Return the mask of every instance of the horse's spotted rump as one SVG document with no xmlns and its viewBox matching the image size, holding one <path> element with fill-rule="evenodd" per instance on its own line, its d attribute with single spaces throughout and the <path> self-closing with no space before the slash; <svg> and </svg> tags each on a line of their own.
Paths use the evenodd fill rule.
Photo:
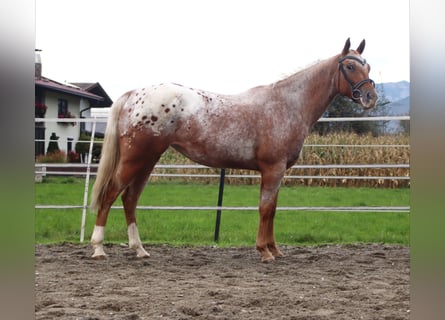
<svg viewBox="0 0 445 320">
<path fill-rule="evenodd" d="M 184 113 L 188 110 L 191 114 L 194 108 L 200 107 L 199 101 L 193 91 L 187 88 L 173 84 L 161 84 L 156 86 L 136 90 L 131 93 L 124 107 L 125 107 L 130 115 L 129 121 L 134 128 L 149 130 L 158 134 L 167 129 L 178 119 L 185 115 L 179 115 L 177 111 L 179 105 L 182 113 Z M 140 120 L 142 120 L 144 125 L 140 126 Z M 152 121 L 145 121 L 149 119 Z"/>
<path fill-rule="evenodd" d="M 216 108 L 217 104 L 212 104 L 213 99 L 210 93 L 205 94 L 201 91 L 197 91 L 177 84 L 161 84 L 155 86 L 133 90 L 124 106 L 130 116 L 129 121 L 132 127 L 139 130 L 149 130 L 159 135 L 163 131 L 171 128 L 171 125 L 177 122 L 177 120 L 185 120 L 201 108 L 205 106 L 212 108 Z M 148 119 L 152 121 L 145 121 Z"/>
</svg>

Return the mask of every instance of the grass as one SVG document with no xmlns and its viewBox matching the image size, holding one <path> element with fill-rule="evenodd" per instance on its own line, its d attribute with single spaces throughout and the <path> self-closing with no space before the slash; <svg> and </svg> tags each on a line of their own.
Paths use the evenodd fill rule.
<svg viewBox="0 0 445 320">
<path fill-rule="evenodd" d="M 278 211 L 275 220 L 275 238 L 278 243 L 291 245 L 337 243 L 385 243 L 409 245 L 409 213 L 341 212 Z M 215 218 L 215 211 L 173 211 L 152 210 L 139 212 L 137 217 L 141 239 L 147 243 L 166 243 L 176 245 L 213 245 Z M 405 188 L 392 189 L 370 188 L 310 187 L 281 187 L 278 206 L 409 206 L 409 189 Z M 215 184 L 187 184 L 171 182 L 157 182 L 148 185 L 141 197 L 138 205 L 181 206 L 215 206 L 219 187 Z M 35 209 L 35 238 L 37 243 L 79 242 L 82 209 Z M 258 213 L 254 211 L 223 211 L 220 234 L 219 246 L 254 246 L 258 223 Z M 81 204 L 83 200 L 84 184 L 83 178 L 46 178 L 44 183 L 36 184 L 35 189 L 36 204 Z M 224 194 L 224 206 L 258 206 L 259 186 L 245 186 L 227 185 Z M 121 209 L 111 210 L 108 220 L 105 237 L 107 242 L 127 242 L 125 219 Z M 86 224 L 86 241 L 92 233 L 96 215 L 88 213 Z M 114 205 L 121 205 L 120 198 Z"/>
</svg>

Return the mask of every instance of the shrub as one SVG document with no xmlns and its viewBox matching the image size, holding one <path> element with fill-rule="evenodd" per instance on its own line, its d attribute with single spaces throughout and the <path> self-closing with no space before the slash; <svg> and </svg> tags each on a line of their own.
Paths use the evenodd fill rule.
<svg viewBox="0 0 445 320">
<path fill-rule="evenodd" d="M 39 155 L 36 159 L 36 163 L 66 163 L 67 161 L 67 157 L 65 152 L 60 150 L 52 152 L 45 154 L 47 155 Z"/>
<path fill-rule="evenodd" d="M 88 142 L 90 141 L 91 137 L 85 133 L 81 133 L 79 137 L 79 141 L 76 143 L 75 147 L 75 151 L 79 154 L 84 154 L 88 153 L 89 149 L 89 144 Z"/>
<path fill-rule="evenodd" d="M 82 155 L 88 154 L 90 145 L 89 143 L 91 139 L 91 135 L 88 134 L 84 132 L 80 134 L 79 139 L 75 146 L 75 149 L 78 154 L 84 154 Z M 95 143 L 97 142 L 93 143 L 92 156 L 92 162 L 94 163 L 98 163 L 100 158 L 101 153 L 102 145 L 101 143 Z M 101 139 L 95 138 L 94 141 L 101 141 Z"/>
<path fill-rule="evenodd" d="M 68 162 L 71 163 L 80 163 L 80 154 L 78 154 L 78 153 L 74 151 L 69 151 L 67 157 L 68 155 Z"/>
</svg>

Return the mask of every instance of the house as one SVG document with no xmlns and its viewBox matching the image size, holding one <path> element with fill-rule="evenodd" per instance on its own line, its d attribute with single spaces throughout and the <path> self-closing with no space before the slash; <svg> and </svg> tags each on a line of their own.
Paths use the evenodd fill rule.
<svg viewBox="0 0 445 320">
<path fill-rule="evenodd" d="M 35 74 L 35 118 L 57 118 L 61 119 L 74 118 L 87 118 L 91 117 L 91 108 L 109 108 L 113 102 L 99 83 L 61 83 L 42 76 L 42 66 L 39 53 L 36 51 Z M 54 132 L 58 139 L 58 143 L 59 149 L 67 153 L 73 151 L 81 133 L 86 132 L 91 133 L 91 123 L 63 122 L 35 122 L 35 156 L 45 154 L 50 141 L 50 137 Z"/>
<path fill-rule="evenodd" d="M 98 82 L 94 83 L 72 83 L 72 84 L 87 92 L 92 93 L 104 98 L 104 100 L 100 101 L 93 101 L 87 109 L 80 110 L 81 118 L 88 118 L 92 117 L 97 116 L 99 109 L 103 109 L 104 112 L 100 112 L 102 117 L 107 117 L 109 108 L 113 102 L 105 91 Z M 105 122 L 97 122 L 95 130 L 95 136 L 99 137 L 103 137 L 105 132 L 106 124 Z M 92 123 L 81 123 L 81 132 L 86 132 L 90 134 L 92 130 Z M 93 112 L 93 107 L 95 111 L 96 110 L 94 115 Z"/>
</svg>

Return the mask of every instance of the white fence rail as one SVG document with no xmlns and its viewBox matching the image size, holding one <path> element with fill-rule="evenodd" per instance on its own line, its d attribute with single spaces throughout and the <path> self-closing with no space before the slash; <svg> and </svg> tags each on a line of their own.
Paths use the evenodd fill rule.
<svg viewBox="0 0 445 320">
<path fill-rule="evenodd" d="M 277 207 L 277 211 L 317 211 L 340 212 L 382 212 L 380 213 L 389 212 L 409 212 L 409 206 L 393 206 L 389 207 L 385 206 L 374 206 L 370 207 L 360 206 L 319 206 L 315 207 L 309 206 L 303 206 L 297 207 Z M 138 206 L 137 209 L 142 210 L 162 210 L 173 211 L 177 210 L 184 211 L 214 211 L 218 210 L 231 211 L 257 211 L 259 207 L 255 206 L 182 206 Z M 87 206 L 79 205 L 35 205 L 35 209 L 87 209 Z M 124 206 L 112 206 L 111 209 L 117 209 L 122 210 Z"/>
<path fill-rule="evenodd" d="M 77 164 L 73 163 L 49 164 L 37 163 L 35 166 L 35 174 L 43 176 L 50 175 L 61 175 L 86 176 L 86 172 L 80 171 L 69 171 L 65 170 L 61 171 L 53 170 L 47 170 L 53 168 L 57 169 L 66 168 L 68 169 L 73 168 L 90 169 L 89 175 L 95 176 L 96 172 L 91 171 L 91 168 L 97 169 L 99 164 Z M 201 165 L 191 165 L 187 164 L 179 165 L 172 164 L 168 165 L 164 164 L 160 164 L 155 166 L 151 177 L 158 177 L 183 178 L 220 178 L 220 174 L 180 173 L 157 173 L 156 169 L 170 169 L 174 170 L 181 169 L 201 169 L 204 171 L 212 168 Z M 409 164 L 381 164 L 359 165 L 350 164 L 352 165 L 294 165 L 290 169 L 388 169 L 409 168 Z M 395 180 L 410 180 L 409 176 L 347 176 L 309 175 L 285 175 L 284 179 L 334 179 L 371 180 L 388 179 Z M 260 178 L 260 174 L 226 174 L 226 178 Z"/>
<path fill-rule="evenodd" d="M 96 123 L 103 123 L 108 120 L 104 118 L 78 118 L 70 119 L 48 118 L 36 118 L 35 122 L 89 122 L 93 123 L 90 142 L 84 142 L 89 144 L 89 151 L 88 162 L 83 164 L 51 164 L 35 163 L 35 174 L 39 176 L 58 175 L 74 175 L 85 176 L 85 183 L 84 200 L 82 205 L 55 205 L 35 204 L 35 209 L 82 209 L 82 221 L 80 242 L 84 241 L 85 220 L 86 212 L 88 208 L 88 195 L 89 179 L 91 175 L 96 175 L 93 169 L 97 169 L 98 165 L 91 163 L 93 143 L 98 143 L 94 138 Z M 324 206 L 302 207 L 277 207 L 277 211 L 318 211 L 341 212 L 410 212 L 410 206 L 390 206 L 368 207 L 356 206 L 352 207 L 346 206 L 328 207 Z M 219 174 L 212 174 L 161 173 L 156 172 L 157 169 L 192 169 L 209 170 L 208 166 L 187 164 L 179 165 L 171 165 L 159 164 L 155 166 L 152 176 L 161 177 L 216 178 L 222 178 Z M 410 168 L 409 164 L 352 164 L 346 165 L 329 164 L 325 165 L 293 165 L 293 169 L 359 169 L 378 168 L 387 169 Z M 214 206 L 138 206 L 137 209 L 142 210 L 190 210 L 197 211 L 201 210 L 252 211 L 256 211 L 258 207 L 234 207 L 218 205 Z M 317 175 L 286 175 L 284 179 L 376 179 L 409 180 L 410 176 L 339 176 Z M 410 120 L 410 116 L 394 116 L 386 117 L 338 118 L 321 118 L 318 122 L 361 121 L 380 121 L 403 120 Z M 305 147 L 340 147 L 363 148 L 383 147 L 388 148 L 400 147 L 409 148 L 409 145 L 305 145 Z M 231 178 L 261 178 L 258 174 L 228 174 L 224 177 Z M 52 168 L 72 168 L 72 171 L 62 170 L 49 170 Z M 123 206 L 113 206 L 112 209 L 123 209 Z M 79 173 L 79 168 L 84 169 Z"/>
<path fill-rule="evenodd" d="M 346 122 L 351 121 L 349 122 L 364 121 L 384 121 L 401 120 L 405 120 L 409 121 L 411 116 L 376 116 L 374 117 L 347 117 L 325 118 L 320 118 L 317 122 Z M 92 123 L 94 122 L 99 123 L 106 123 L 108 118 L 96 117 L 93 118 L 35 118 L 35 122 L 65 122 L 69 123 L 74 122 L 81 123 L 79 122 Z"/>
</svg>

